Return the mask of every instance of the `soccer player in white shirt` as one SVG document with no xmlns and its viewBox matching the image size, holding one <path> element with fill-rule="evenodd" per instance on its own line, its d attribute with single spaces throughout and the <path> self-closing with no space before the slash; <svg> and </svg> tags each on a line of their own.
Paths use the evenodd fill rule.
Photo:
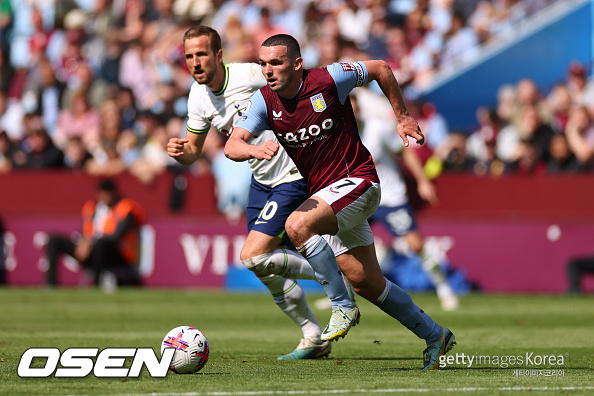
<svg viewBox="0 0 594 396">
<path fill-rule="evenodd" d="M 309 359 L 327 356 L 332 348 L 330 342 L 320 340 L 322 329 L 307 304 L 303 291 L 295 279 L 316 279 L 314 271 L 306 260 L 301 255 L 280 246 L 291 244 L 284 230 L 285 219 L 308 197 L 307 187 L 292 160 L 283 151 L 270 160 L 251 160 L 250 165 L 253 175 L 247 212 L 249 233 L 240 255 L 243 263 L 266 285 L 280 309 L 300 327 L 303 333 L 303 339 L 292 353 L 279 357 L 279 359 Z M 167 146 L 168 154 L 182 164 L 188 165 L 194 163 L 200 156 L 208 131 L 213 127 L 227 136 L 231 134 L 234 124 L 249 107 L 249 100 L 253 93 L 266 84 L 259 65 L 247 63 L 224 64 L 220 37 L 216 30 L 206 26 L 194 26 L 186 32 L 183 39 L 185 56 L 188 68 L 196 82 L 192 85 L 188 101 L 188 122 L 185 139 L 171 138 Z M 276 138 L 270 130 L 253 140 L 256 144 Z"/>
<path fill-rule="evenodd" d="M 362 87 L 356 90 L 355 94 L 360 115 L 365 115 L 361 136 L 363 143 L 372 155 L 382 188 L 382 194 L 379 208 L 368 219 L 370 223 L 380 222 L 393 237 L 393 248 L 399 238 L 403 238 L 409 250 L 418 255 L 422 268 L 435 288 L 443 310 L 450 311 L 458 308 L 459 302 L 438 262 L 425 248 L 423 237 L 417 226 L 413 210 L 408 200 L 407 189 L 400 167 L 395 157 L 400 154 L 404 164 L 417 182 L 417 189 L 420 197 L 430 204 L 436 203 L 437 193 L 434 185 L 424 173 L 423 166 L 414 150 L 405 150 L 402 141 L 394 138 L 394 132 L 397 128 L 396 122 L 390 115 L 392 110 L 388 101 L 379 93 L 368 88 Z"/>
</svg>

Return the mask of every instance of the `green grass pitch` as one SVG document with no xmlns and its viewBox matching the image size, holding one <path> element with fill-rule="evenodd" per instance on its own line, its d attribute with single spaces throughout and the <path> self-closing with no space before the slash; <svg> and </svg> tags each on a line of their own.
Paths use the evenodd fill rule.
<svg viewBox="0 0 594 396">
<path fill-rule="evenodd" d="M 494 362 L 470 366 L 452 365 L 441 371 L 421 371 L 424 342 L 368 302 L 358 298 L 362 314 L 361 324 L 351 330 L 346 338 L 334 343 L 330 358 L 311 361 L 277 361 L 277 357 L 292 350 L 298 343 L 301 333 L 265 294 L 233 294 L 213 291 L 122 289 L 113 294 L 105 294 L 97 290 L 0 288 L 0 395 L 70 395 L 115 394 L 222 395 L 378 394 L 403 393 L 459 394 L 594 394 L 594 300 L 590 297 L 508 295 L 473 295 L 462 298 L 460 310 L 450 313 L 442 312 L 434 294 L 413 294 L 414 301 L 439 322 L 453 330 L 459 344 L 449 353 L 489 357 L 563 355 L 564 366 L 525 365 L 504 368 Z M 72 347 L 152 347 L 158 350 L 163 337 L 171 328 L 185 324 L 195 326 L 205 333 L 211 344 L 210 360 L 201 372 L 190 375 L 177 375 L 171 372 L 164 378 L 151 378 L 145 368 L 139 378 L 96 378 L 92 374 L 82 379 L 48 378 L 18 378 L 17 368 L 21 355 L 29 347 L 56 347 L 62 350 Z M 309 295 L 309 303 L 324 327 L 331 312 L 313 308 L 313 302 L 321 295 Z M 518 370 L 532 370 L 534 375 L 517 376 Z M 549 376 L 549 369 L 563 370 L 563 375 Z"/>
</svg>

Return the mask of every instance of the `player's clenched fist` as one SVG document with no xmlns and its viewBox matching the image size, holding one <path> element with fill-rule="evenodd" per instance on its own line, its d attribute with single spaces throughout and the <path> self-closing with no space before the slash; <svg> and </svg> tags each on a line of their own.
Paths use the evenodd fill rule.
<svg viewBox="0 0 594 396">
<path fill-rule="evenodd" d="M 271 160 L 277 153 L 279 148 L 279 144 L 271 140 L 268 140 L 256 147 L 256 149 L 253 155 L 254 158 L 259 159 Z"/>
<path fill-rule="evenodd" d="M 188 139 L 172 138 L 168 141 L 167 148 L 167 152 L 169 156 L 174 157 L 178 157 L 184 154 L 184 144 L 189 143 Z"/>
</svg>

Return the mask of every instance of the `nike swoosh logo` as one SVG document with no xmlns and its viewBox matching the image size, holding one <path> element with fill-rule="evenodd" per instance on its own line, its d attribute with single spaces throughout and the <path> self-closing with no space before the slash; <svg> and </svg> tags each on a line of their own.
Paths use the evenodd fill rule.
<svg viewBox="0 0 594 396">
<path fill-rule="evenodd" d="M 265 224 L 268 222 L 266 221 L 261 221 L 257 220 L 256 219 L 255 224 Z"/>
</svg>

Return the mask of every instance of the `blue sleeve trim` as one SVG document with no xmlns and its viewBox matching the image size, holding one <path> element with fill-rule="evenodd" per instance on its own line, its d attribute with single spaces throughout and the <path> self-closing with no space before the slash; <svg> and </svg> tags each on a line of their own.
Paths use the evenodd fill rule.
<svg viewBox="0 0 594 396">
<path fill-rule="evenodd" d="M 259 89 L 250 99 L 251 104 L 249 108 L 240 119 L 235 126 L 245 129 L 253 135 L 258 136 L 262 131 L 271 129 L 268 123 L 267 114 L 267 107 L 261 91 Z"/>
<path fill-rule="evenodd" d="M 334 80 L 338 90 L 339 98 L 343 105 L 353 88 L 365 85 L 368 81 L 368 72 L 364 64 L 361 62 L 347 63 L 344 62 L 340 63 L 334 63 L 326 68 Z"/>
</svg>

